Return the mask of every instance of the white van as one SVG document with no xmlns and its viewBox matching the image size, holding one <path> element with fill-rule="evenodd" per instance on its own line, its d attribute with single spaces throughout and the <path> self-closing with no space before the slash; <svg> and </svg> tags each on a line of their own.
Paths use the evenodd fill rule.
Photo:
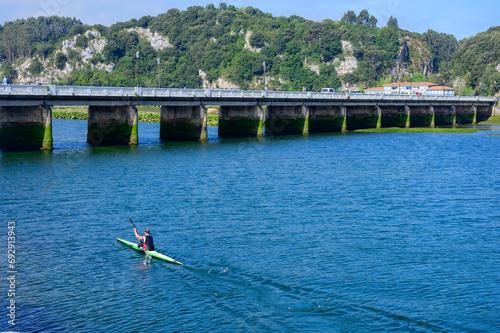
<svg viewBox="0 0 500 333">
<path fill-rule="evenodd" d="M 322 88 L 321 93 L 336 93 L 335 89 L 331 88 Z"/>
</svg>

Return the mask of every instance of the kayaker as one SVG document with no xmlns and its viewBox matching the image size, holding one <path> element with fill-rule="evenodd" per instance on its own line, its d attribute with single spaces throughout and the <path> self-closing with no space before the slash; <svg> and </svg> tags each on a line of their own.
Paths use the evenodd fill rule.
<svg viewBox="0 0 500 333">
<path fill-rule="evenodd" d="M 137 228 L 134 227 L 134 230 L 136 238 L 140 240 L 140 244 L 137 246 L 139 247 L 145 251 L 153 251 L 155 250 L 154 245 L 153 238 L 150 234 L 150 230 L 148 229 L 145 230 L 145 236 L 140 236 L 137 231 Z"/>
</svg>

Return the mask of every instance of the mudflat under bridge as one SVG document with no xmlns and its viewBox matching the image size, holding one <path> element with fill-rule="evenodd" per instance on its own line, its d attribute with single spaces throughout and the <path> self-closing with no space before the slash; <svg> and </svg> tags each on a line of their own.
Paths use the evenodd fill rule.
<svg viewBox="0 0 500 333">
<path fill-rule="evenodd" d="M 93 145 L 133 145 L 138 143 L 138 115 L 137 106 L 161 106 L 160 138 L 165 141 L 207 140 L 207 106 L 219 106 L 219 122 L 218 133 L 220 138 L 337 132 L 359 129 L 389 127 L 419 127 L 452 126 L 458 124 L 471 124 L 487 119 L 492 116 L 495 99 L 485 97 L 440 97 L 399 95 L 329 94 L 306 92 L 244 91 L 198 89 L 167 89 L 98 87 L 1 85 L 0 90 L 0 149 L 9 150 L 42 149 L 53 149 L 52 128 L 52 106 L 88 106 L 88 128 L 87 141 Z"/>
</svg>

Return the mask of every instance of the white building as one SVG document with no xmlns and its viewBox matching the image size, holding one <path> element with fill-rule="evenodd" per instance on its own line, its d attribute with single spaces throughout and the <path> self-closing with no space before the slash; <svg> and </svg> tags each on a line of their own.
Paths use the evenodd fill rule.
<svg viewBox="0 0 500 333">
<path fill-rule="evenodd" d="M 376 87 L 365 89 L 365 94 L 376 94 L 399 95 L 419 95 L 442 96 L 454 96 L 454 89 L 449 87 L 443 86 L 439 86 L 433 83 L 427 82 L 392 82 L 394 83 L 387 84 L 382 87 Z"/>
<path fill-rule="evenodd" d="M 368 94 L 383 94 L 384 92 L 384 88 L 382 87 L 372 87 L 374 88 L 365 89 L 365 93 Z"/>
<path fill-rule="evenodd" d="M 384 94 L 410 95 L 426 95 L 429 88 L 437 85 L 433 83 L 427 82 L 392 82 L 394 83 L 387 84 L 383 86 L 384 90 Z"/>
<path fill-rule="evenodd" d="M 427 95 L 434 96 L 454 96 L 454 89 L 450 87 L 442 86 L 433 86 L 427 89 Z"/>
</svg>

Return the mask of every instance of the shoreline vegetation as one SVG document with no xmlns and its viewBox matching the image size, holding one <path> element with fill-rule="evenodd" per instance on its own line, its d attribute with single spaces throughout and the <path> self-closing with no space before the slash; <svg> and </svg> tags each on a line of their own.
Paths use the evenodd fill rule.
<svg viewBox="0 0 500 333">
<path fill-rule="evenodd" d="M 54 119 L 64 119 L 83 120 L 87 120 L 87 107 L 80 107 L 76 106 L 68 107 L 62 107 L 54 106 L 52 109 L 52 115 Z M 152 123 L 160 123 L 160 107 L 138 107 L 138 117 L 139 122 Z M 207 120 L 208 126 L 218 126 L 218 108 L 207 108 Z"/>
<path fill-rule="evenodd" d="M 454 128 L 450 127 L 422 128 L 397 128 L 365 129 L 352 131 L 358 133 L 375 133 L 398 132 L 421 133 L 472 133 L 485 129 L 469 126 L 465 127 L 458 127 Z M 87 107 L 58 107 L 56 106 L 52 108 L 52 115 L 54 119 L 66 119 L 87 120 Z M 156 107 L 139 107 L 138 110 L 139 122 L 156 123 L 160 123 L 160 108 Z M 207 120 L 208 126 L 218 127 L 218 108 L 207 108 Z M 487 125 L 500 125 L 500 116 L 492 116 L 489 120 L 479 123 L 480 126 Z"/>
</svg>

